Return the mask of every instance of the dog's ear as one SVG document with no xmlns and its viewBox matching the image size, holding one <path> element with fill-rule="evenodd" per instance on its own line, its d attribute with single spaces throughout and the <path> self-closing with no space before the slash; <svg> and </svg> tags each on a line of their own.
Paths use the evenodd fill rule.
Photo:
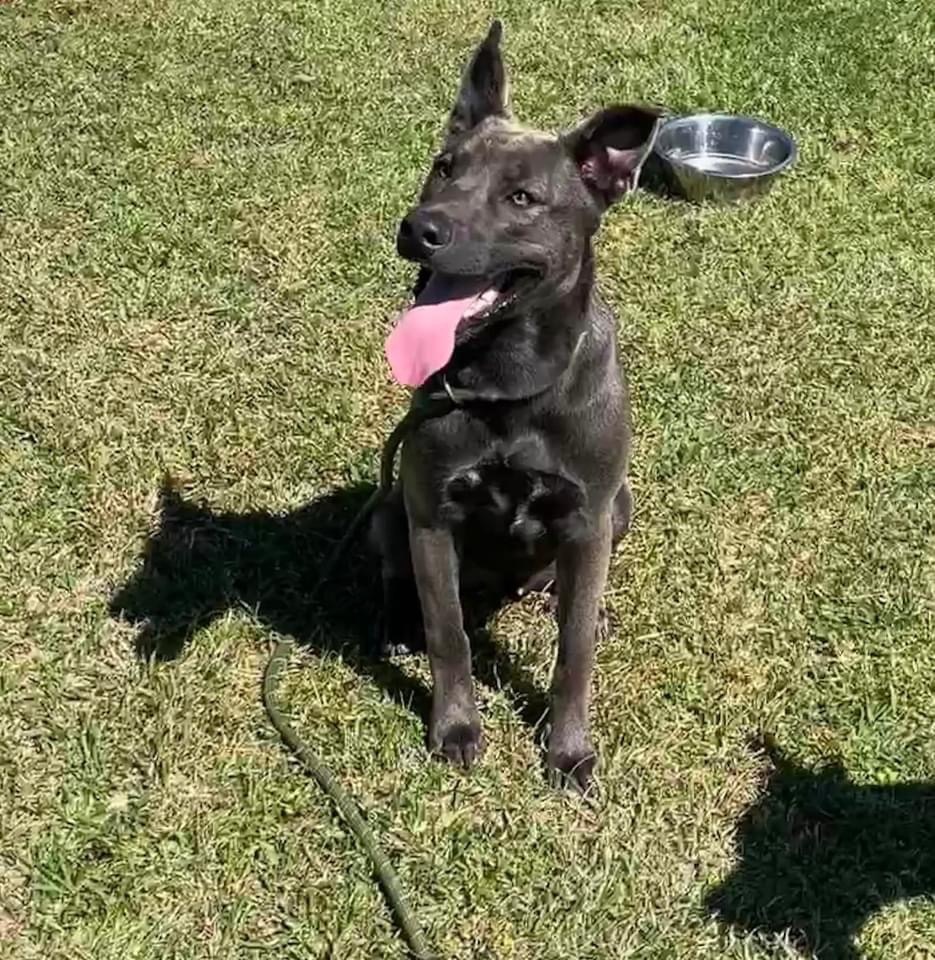
<svg viewBox="0 0 935 960">
<path fill-rule="evenodd" d="M 491 25 L 486 37 L 475 51 L 464 73 L 458 95 L 448 121 L 448 136 L 457 136 L 469 131 L 489 116 L 506 116 L 508 112 L 508 83 L 500 45 L 502 34 L 502 23 L 496 19 Z"/>
<path fill-rule="evenodd" d="M 661 113 L 653 108 L 640 106 L 614 106 L 598 112 L 563 138 L 577 165 L 583 180 L 605 208 L 636 187 L 641 169 L 653 146 Z"/>
</svg>

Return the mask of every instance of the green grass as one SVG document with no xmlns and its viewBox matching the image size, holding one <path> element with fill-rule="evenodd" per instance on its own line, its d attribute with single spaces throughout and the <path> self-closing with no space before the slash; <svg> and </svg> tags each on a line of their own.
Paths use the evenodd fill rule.
<svg viewBox="0 0 935 960">
<path fill-rule="evenodd" d="M 805 767 L 836 756 L 857 785 L 935 780 L 935 25 L 926 0 L 639 0 L 619 2 L 296 0 L 23 0 L 0 6 L 0 958 L 401 958 L 405 954 L 363 857 L 314 785 L 296 771 L 271 733 L 259 702 L 259 678 L 275 632 L 294 631 L 313 642 L 285 689 L 296 722 L 360 800 L 382 837 L 444 958 L 698 960 L 792 956 L 790 946 L 711 920 L 702 904 L 738 861 L 733 828 L 757 794 L 762 765 L 744 741 L 763 726 Z M 420 716 L 428 670 L 420 658 L 379 669 L 327 649 L 302 598 L 315 564 L 347 516 L 346 499 L 318 500 L 374 476 L 378 447 L 407 401 L 387 376 L 380 346 L 411 275 L 393 254 L 393 228 L 418 187 L 465 56 L 494 13 L 504 17 L 517 114 L 534 125 L 567 126 L 595 107 L 627 98 L 764 115 L 794 131 L 801 163 L 764 201 L 734 209 L 696 208 L 643 194 L 609 216 L 600 243 L 603 288 L 618 310 L 637 423 L 635 530 L 615 558 L 608 598 L 613 627 L 600 652 L 593 725 L 601 755 L 602 802 L 593 810 L 547 789 L 532 726 L 547 685 L 555 629 L 533 601 L 504 612 L 493 626 L 498 661 L 478 666 L 490 753 L 468 777 L 426 759 Z M 935 903 L 921 896 L 872 913 L 858 940 L 864 958 L 900 960 L 935 957 Z M 136 656 L 147 627 L 111 615 L 110 598 L 123 592 L 175 645 L 165 663 Z M 340 645 L 373 613 L 349 599 L 366 574 L 358 570 L 332 599 L 326 627 Z M 166 471 L 181 487 L 145 562 Z"/>
</svg>

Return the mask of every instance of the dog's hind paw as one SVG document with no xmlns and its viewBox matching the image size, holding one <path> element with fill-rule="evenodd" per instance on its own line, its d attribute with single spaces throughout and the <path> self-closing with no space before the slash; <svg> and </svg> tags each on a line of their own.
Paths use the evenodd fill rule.
<svg viewBox="0 0 935 960">
<path fill-rule="evenodd" d="M 380 657 L 406 656 L 425 651 L 426 645 L 424 632 L 420 616 L 403 614 L 398 610 L 392 615 L 384 614 L 376 632 L 376 636 Z"/>
<path fill-rule="evenodd" d="M 381 638 L 380 647 L 380 657 L 387 658 L 403 656 L 410 656 L 425 650 L 425 645 L 424 638 L 417 637 L 407 641 L 395 640 L 385 635 Z"/>
</svg>

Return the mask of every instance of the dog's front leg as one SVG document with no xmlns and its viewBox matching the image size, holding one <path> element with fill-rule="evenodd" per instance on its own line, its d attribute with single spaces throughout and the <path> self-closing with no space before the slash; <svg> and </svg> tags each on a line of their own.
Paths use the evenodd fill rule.
<svg viewBox="0 0 935 960">
<path fill-rule="evenodd" d="M 433 700 L 428 738 L 430 750 L 443 754 L 450 761 L 468 767 L 479 757 L 483 747 L 481 724 L 473 693 L 470 646 L 464 628 L 459 593 L 458 559 L 452 534 L 447 528 L 410 526 L 410 540 L 412 560 L 423 616 L 425 637 L 433 679 Z"/>
<path fill-rule="evenodd" d="M 583 791 L 589 788 L 596 760 L 589 730 L 589 711 L 590 691 L 601 598 L 606 584 L 612 541 L 612 516 L 602 517 L 591 536 L 583 541 L 566 543 L 560 548 L 557 559 L 559 642 L 558 656 L 552 684 L 551 725 L 547 759 L 553 780 L 559 785 L 569 784 Z"/>
</svg>

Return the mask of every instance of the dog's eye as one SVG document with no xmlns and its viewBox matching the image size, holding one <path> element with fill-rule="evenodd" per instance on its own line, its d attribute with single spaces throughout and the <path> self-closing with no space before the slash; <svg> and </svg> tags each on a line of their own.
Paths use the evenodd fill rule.
<svg viewBox="0 0 935 960">
<path fill-rule="evenodd" d="M 535 199 L 528 191 L 522 189 L 518 189 L 509 194 L 508 199 L 514 206 L 521 207 L 527 207 L 536 202 Z"/>
<path fill-rule="evenodd" d="M 452 171 L 452 158 L 448 155 L 444 155 L 436 158 L 434 165 L 434 173 L 443 179 L 450 179 Z"/>
</svg>

